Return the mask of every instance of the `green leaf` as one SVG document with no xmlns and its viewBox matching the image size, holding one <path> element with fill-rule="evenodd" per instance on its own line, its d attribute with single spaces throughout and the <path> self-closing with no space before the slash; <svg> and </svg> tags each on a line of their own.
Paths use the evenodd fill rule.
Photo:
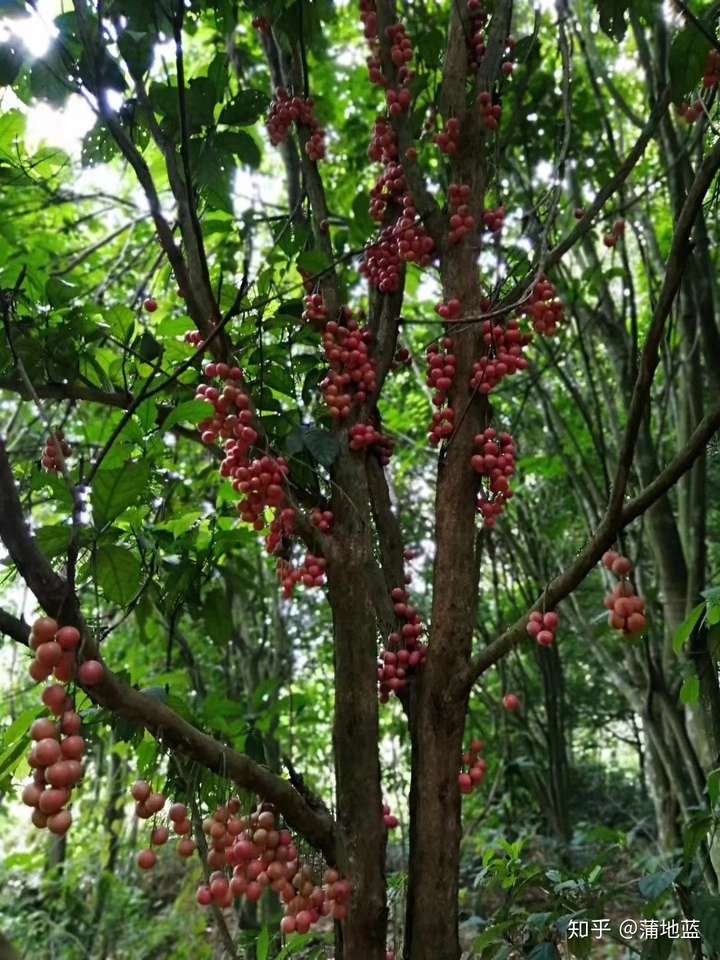
<svg viewBox="0 0 720 960">
<path fill-rule="evenodd" d="M 306 251 L 300 254 L 297 258 L 297 265 L 299 269 L 312 275 L 320 273 L 329 268 L 329 262 L 326 256 L 320 251 L 315 250 L 311 251 Z"/>
<path fill-rule="evenodd" d="M 717 806 L 720 795 L 720 768 L 716 768 L 708 774 L 706 783 L 711 806 L 713 807 Z"/>
<path fill-rule="evenodd" d="M 652 874 L 642 878 L 638 882 L 638 887 L 641 894 L 645 899 L 650 901 L 654 900 L 663 893 L 670 888 L 681 871 L 679 867 Z"/>
<path fill-rule="evenodd" d="M 253 89 L 247 89 L 239 92 L 235 98 L 223 108 L 219 119 L 219 123 L 235 126 L 246 126 L 251 125 L 257 121 L 259 117 L 263 115 L 269 104 L 269 98 L 265 92 Z"/>
<path fill-rule="evenodd" d="M 689 92 L 698 84 L 703 74 L 708 54 L 712 48 L 708 40 L 694 25 L 690 24 L 677 34 L 670 48 L 669 61 L 670 84 L 673 101 L 677 104 L 681 103 Z"/>
<path fill-rule="evenodd" d="M 256 960 L 268 960 L 270 946 L 271 944 L 271 935 L 268 927 L 264 925 L 259 934 L 255 944 Z"/>
<path fill-rule="evenodd" d="M 335 460 L 339 452 L 339 442 L 336 435 L 330 431 L 319 428 L 310 428 L 304 434 L 303 440 L 306 448 L 318 462 L 324 466 L 329 467 Z"/>
<path fill-rule="evenodd" d="M 58 277 L 50 277 L 46 284 L 46 297 L 50 305 L 54 307 L 61 307 L 66 305 L 76 297 L 79 291 L 77 286 Z"/>
<path fill-rule="evenodd" d="M 699 921 L 701 935 L 709 955 L 713 955 L 720 950 L 720 896 L 706 894 L 693 897 L 692 901 L 694 917 Z"/>
<path fill-rule="evenodd" d="M 690 705 L 697 704 L 699 700 L 699 678 L 696 676 L 689 676 L 684 679 L 680 692 L 680 699 L 683 704 Z"/>
<path fill-rule="evenodd" d="M 622 40 L 625 34 L 627 27 L 625 16 L 626 12 L 630 5 L 630 0 L 594 0 L 599 12 L 599 20 L 601 28 L 608 36 L 618 41 Z"/>
<path fill-rule="evenodd" d="M 690 862 L 695 855 L 700 845 L 714 825 L 714 820 L 713 816 L 704 813 L 690 819 L 683 830 L 683 851 L 685 862 Z"/>
<path fill-rule="evenodd" d="M 152 64 L 153 58 L 154 39 L 151 33 L 126 29 L 121 34 L 118 40 L 118 46 L 123 57 L 127 63 L 131 71 L 140 75 L 144 74 Z"/>
<path fill-rule="evenodd" d="M 81 152 L 81 162 L 84 167 L 89 167 L 99 164 L 109 162 L 119 151 L 113 136 L 102 121 L 98 121 L 83 137 Z M 113 309 L 128 309 L 126 308 L 118 307 Z"/>
<path fill-rule="evenodd" d="M 139 557 L 128 549 L 111 543 L 98 548 L 95 555 L 95 563 L 96 577 L 98 585 L 107 599 L 121 603 L 128 603 L 136 594 L 140 585 L 141 566 Z"/>
<path fill-rule="evenodd" d="M 212 404 L 208 401 L 198 400 L 191 400 L 181 403 L 173 409 L 163 422 L 162 428 L 167 431 L 179 423 L 188 423 L 196 425 L 212 416 L 214 411 Z"/>
<path fill-rule="evenodd" d="M 680 653 L 684 645 L 689 638 L 695 626 L 705 609 L 705 604 L 701 603 L 693 609 L 686 619 L 678 629 L 673 639 L 673 648 L 676 653 Z"/>
<path fill-rule="evenodd" d="M 58 106 L 62 105 L 76 86 L 74 75 L 75 67 L 63 53 L 58 43 L 54 42 L 44 56 L 34 61 L 30 74 L 30 90 L 33 96 Z"/>
<path fill-rule="evenodd" d="M 63 524 L 54 524 L 39 528 L 35 533 L 35 538 L 43 553 L 50 559 L 66 553 L 69 546 L 72 533 L 71 527 Z"/>
<path fill-rule="evenodd" d="M 233 629 L 232 609 L 226 592 L 220 588 L 214 588 L 205 595 L 203 605 L 203 620 L 206 631 L 212 639 L 220 644 L 227 644 L 231 640 Z"/>
<path fill-rule="evenodd" d="M 103 526 L 117 517 L 127 508 L 148 494 L 148 488 L 150 477 L 150 464 L 142 460 L 138 462 L 131 462 L 119 469 L 98 470 L 92 485 L 91 502 L 96 526 Z"/>
<path fill-rule="evenodd" d="M 238 157 L 242 162 L 255 169 L 260 165 L 261 159 L 260 149 L 254 139 L 245 131 L 240 130 L 236 131 L 225 131 L 218 134 L 215 138 L 215 145 L 218 150 Z"/>
</svg>

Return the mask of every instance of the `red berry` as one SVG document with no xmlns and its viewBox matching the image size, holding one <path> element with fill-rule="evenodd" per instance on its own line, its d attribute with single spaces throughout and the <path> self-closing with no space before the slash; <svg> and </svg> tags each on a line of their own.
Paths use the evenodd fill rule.
<svg viewBox="0 0 720 960">
<path fill-rule="evenodd" d="M 157 855 L 152 849 L 143 849 L 138 855 L 137 860 L 137 864 L 140 869 L 147 870 L 152 869 L 155 865 L 157 861 Z"/>
<path fill-rule="evenodd" d="M 104 667 L 98 660 L 86 660 L 80 666 L 78 670 L 78 680 L 84 686 L 92 686 L 101 682 L 104 675 Z"/>
<path fill-rule="evenodd" d="M 158 305 L 154 298 L 147 298 L 144 302 L 143 306 L 146 311 L 150 313 L 155 312 L 157 309 Z"/>
</svg>

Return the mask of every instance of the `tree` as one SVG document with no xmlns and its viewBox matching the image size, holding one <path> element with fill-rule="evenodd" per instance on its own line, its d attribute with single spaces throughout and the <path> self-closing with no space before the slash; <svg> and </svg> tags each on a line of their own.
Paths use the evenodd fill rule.
<svg viewBox="0 0 720 960">
<path fill-rule="evenodd" d="M 658 5 L 596 4 L 603 37 L 562 3 L 551 16 L 502 0 L 398 9 L 388 0 L 361 0 L 359 29 L 348 12 L 302 2 L 241 9 L 233 3 L 147 4 L 74 0 L 46 54 L 33 61 L 12 37 L 2 47 L 3 80 L 23 103 L 83 97 L 98 119 L 82 145 L 85 165 L 108 164 L 121 181 L 117 192 L 75 189 L 63 156 L 46 148 L 32 156 L 22 148 L 23 112 L 12 108 L 0 120 L 6 211 L 1 387 L 19 401 L 8 440 L 0 442 L 0 534 L 14 571 L 49 617 L 80 634 L 78 685 L 113 731 L 146 729 L 173 760 L 173 783 L 197 805 L 185 763 L 252 793 L 352 884 L 348 913 L 338 895 L 336 954 L 350 960 L 386 957 L 387 909 L 380 714 L 399 707 L 410 757 L 409 855 L 403 953 L 406 960 L 457 959 L 462 796 L 485 776 L 467 721 L 472 699 L 517 648 L 536 648 L 546 710 L 552 816 L 559 840 L 569 840 L 568 766 L 559 637 L 568 622 L 579 635 L 592 615 L 582 589 L 600 562 L 619 580 L 610 606 L 619 654 L 594 644 L 594 655 L 642 721 L 659 825 L 669 847 L 704 799 L 718 756 L 720 697 L 712 636 L 718 597 L 707 593 L 708 445 L 720 425 L 715 357 L 720 355 L 713 262 L 715 189 L 720 153 L 711 117 L 719 75 L 714 9 L 702 20 L 680 3 L 679 22 L 668 29 Z M 200 693 L 212 658 L 184 633 L 183 617 L 202 616 L 211 633 L 242 630 L 243 689 L 253 691 L 269 673 L 290 675 L 289 659 L 265 659 L 269 628 L 287 653 L 287 616 L 267 581 L 256 535 L 262 533 L 286 595 L 322 586 L 332 624 L 334 812 L 294 768 L 277 719 L 260 731 L 261 754 L 233 747 L 233 732 L 215 719 L 205 729 L 169 689 L 139 689 L 121 671 L 137 630 L 166 635 L 168 670 L 176 646 Z M 234 216 L 232 172 L 260 166 L 264 117 L 283 166 L 286 197 L 273 214 Z M 602 65 L 630 26 L 644 78 L 621 82 Z M 516 460 L 527 444 L 554 463 L 528 464 L 526 488 L 512 499 Z M 421 575 L 428 596 L 416 601 L 408 565 L 421 535 L 430 553 Z M 697 856 L 707 891 L 717 893 L 717 866 L 703 834 Z M 368 68 L 338 66 L 337 45 L 357 51 L 359 31 L 367 41 Z M 624 554 L 635 556 L 644 588 L 656 578 L 648 623 Z M 27 645 L 29 628 L 18 616 L 3 612 L 0 626 L 9 637 Z M 528 704 L 504 683 L 504 707 L 524 719 Z M 688 645 L 688 669 L 681 693 L 673 640 Z M 309 630 L 324 616 L 310 600 L 303 619 Z M 366 198 L 366 143 L 375 181 Z M 20 216 L 36 217 L 29 244 Z M 552 522 L 566 543 L 541 536 Z M 426 290 L 440 289 L 433 316 Z"/>
</svg>

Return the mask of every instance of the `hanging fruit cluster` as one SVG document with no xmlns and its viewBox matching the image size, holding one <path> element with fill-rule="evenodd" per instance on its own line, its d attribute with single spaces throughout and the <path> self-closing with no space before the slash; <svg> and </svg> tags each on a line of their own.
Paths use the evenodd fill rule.
<svg viewBox="0 0 720 960">
<path fill-rule="evenodd" d="M 506 376 L 528 368 L 528 362 L 524 355 L 525 348 L 532 340 L 531 334 L 523 334 L 516 319 L 510 318 L 504 323 L 487 319 L 482 321 L 482 338 L 486 348 L 486 353 L 473 363 L 473 375 L 470 382 L 472 388 L 483 394 L 488 394 L 498 386 Z M 490 308 L 486 303 L 484 308 Z"/>
<path fill-rule="evenodd" d="M 498 434 L 494 428 L 490 427 L 473 438 L 477 452 L 471 458 L 470 463 L 473 470 L 481 476 L 489 479 L 489 489 L 479 493 L 477 508 L 483 517 L 485 527 L 494 527 L 497 518 L 503 511 L 505 504 L 512 496 L 508 480 L 515 474 L 515 452 L 512 437 L 506 432 Z"/>
<path fill-rule="evenodd" d="M 426 356 L 428 371 L 426 384 L 435 391 L 432 397 L 432 404 L 439 409 L 433 414 L 429 435 L 430 442 L 435 445 L 451 436 L 454 428 L 454 409 L 447 405 L 447 393 L 452 385 L 455 376 L 457 359 L 452 352 L 453 346 L 453 340 L 449 337 L 444 337 L 440 344 L 431 344 L 427 351 Z"/>
<path fill-rule="evenodd" d="M 56 430 L 52 436 L 47 439 L 43 452 L 41 462 L 43 468 L 48 472 L 61 472 L 63 468 L 65 460 L 71 455 L 72 450 L 70 445 L 66 440 L 63 430 Z"/>
<path fill-rule="evenodd" d="M 547 647 L 551 646 L 555 640 L 555 634 L 559 621 L 559 615 L 554 611 L 549 611 L 543 614 L 539 611 L 531 611 L 526 629 L 529 636 L 534 637 L 539 645 Z"/>
<path fill-rule="evenodd" d="M 486 775 L 488 764 L 484 757 L 480 756 L 484 748 L 484 743 L 474 737 L 469 748 L 462 756 L 461 768 L 458 777 L 458 785 L 462 794 L 468 795 L 481 785 Z"/>
<path fill-rule="evenodd" d="M 317 883 L 315 871 L 310 863 L 302 861 L 298 848 L 290 831 L 283 827 L 272 804 L 261 802 L 249 816 L 239 816 L 240 802 L 235 797 L 225 806 L 218 807 L 213 816 L 204 821 L 203 828 L 212 845 L 207 864 L 213 870 L 208 883 L 198 887 L 197 900 L 203 907 L 214 903 L 221 908 L 230 908 L 235 899 L 242 897 L 256 903 L 268 887 L 279 895 L 285 914 L 281 922 L 282 933 L 305 933 L 324 916 L 341 922 L 347 915 L 352 885 L 334 869 L 325 870 L 323 885 Z"/>
<path fill-rule="evenodd" d="M 37 828 L 46 828 L 58 835 L 65 834 L 73 821 L 69 806 L 72 788 L 81 780 L 83 772 L 81 760 L 85 752 L 85 740 L 80 734 L 81 720 L 66 686 L 76 674 L 77 652 L 81 639 L 80 632 L 73 626 L 60 627 L 54 619 L 43 617 L 33 622 L 29 645 L 35 653 L 29 671 L 34 681 L 39 682 L 53 676 L 61 682 L 52 684 L 43 690 L 41 701 L 57 719 L 41 718 L 33 722 L 30 733 L 34 743 L 27 760 L 33 771 L 33 779 L 23 788 L 22 801 L 33 809 L 32 822 Z M 104 669 L 97 660 L 85 660 L 77 670 L 78 681 L 85 686 L 91 686 L 102 681 Z"/>
<path fill-rule="evenodd" d="M 276 147 L 285 140 L 293 123 L 308 129 L 309 138 L 305 145 L 305 151 L 311 160 L 316 161 L 325 158 L 325 132 L 314 115 L 314 101 L 310 98 L 291 96 L 286 89 L 281 87 L 276 92 L 266 124 L 271 143 Z"/>
<path fill-rule="evenodd" d="M 154 847 L 165 846 L 170 838 L 171 829 L 179 838 L 177 845 L 177 854 L 185 859 L 191 857 L 196 848 L 195 842 L 190 835 L 192 827 L 187 808 L 183 803 L 175 803 L 171 805 L 168 814 L 169 825 L 157 823 L 155 818 L 162 812 L 167 802 L 164 794 L 152 791 L 150 784 L 142 780 L 134 782 L 131 793 L 135 801 L 135 814 L 140 819 L 153 819 L 153 825 L 150 834 L 150 845 L 137 855 L 137 866 L 143 870 L 151 870 L 157 864 L 157 854 Z"/>
<path fill-rule="evenodd" d="M 403 587 L 396 587 L 390 592 L 395 614 L 401 624 L 400 629 L 389 634 L 384 648 L 381 652 L 377 672 L 380 702 L 386 703 L 393 693 L 397 694 L 406 687 L 410 676 L 423 664 L 428 650 L 420 640 L 423 630 L 421 619 L 415 607 L 407 603 L 408 593 Z"/>
<path fill-rule="evenodd" d="M 330 319 L 325 325 L 323 336 L 323 349 L 330 368 L 327 375 L 319 384 L 332 417 L 341 420 L 349 417 L 352 404 L 362 404 L 376 389 L 376 364 L 369 354 L 369 346 L 373 340 L 372 330 L 360 328 L 347 307 L 342 309 L 342 323 Z"/>
<path fill-rule="evenodd" d="M 602 564 L 606 569 L 619 578 L 618 582 L 611 592 L 604 597 L 604 605 L 609 611 L 609 623 L 612 628 L 621 632 L 625 635 L 637 635 L 646 629 L 645 601 L 636 592 L 629 578 L 632 568 L 632 564 L 629 558 L 621 555 L 615 551 L 609 550 L 602 556 Z"/>
<path fill-rule="evenodd" d="M 563 318 L 563 304 L 557 297 L 557 288 L 542 273 L 533 288 L 529 299 L 521 308 L 521 313 L 529 316 L 535 331 L 548 336 L 554 336 L 557 331 L 557 327 Z"/>
</svg>

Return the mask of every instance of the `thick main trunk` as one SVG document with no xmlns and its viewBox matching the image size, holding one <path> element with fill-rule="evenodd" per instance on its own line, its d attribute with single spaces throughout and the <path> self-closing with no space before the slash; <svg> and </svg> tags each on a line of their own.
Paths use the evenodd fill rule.
<svg viewBox="0 0 720 960">
<path fill-rule="evenodd" d="M 335 518 L 333 536 L 336 546 L 328 556 L 328 587 L 333 616 L 335 655 L 335 680 L 334 745 L 339 839 L 338 862 L 353 884 L 352 903 L 342 929 L 336 955 L 341 960 L 385 960 L 387 914 L 384 866 L 385 845 L 379 756 L 378 701 L 376 679 L 377 649 L 377 621 L 369 586 L 372 581 L 370 569 L 373 562 L 369 510 L 363 511 L 361 506 L 365 483 L 365 467 L 361 456 L 352 455 L 341 458 L 336 467 L 337 494 L 333 502 Z M 353 491 L 353 502 L 348 501 L 344 490 Z"/>
<path fill-rule="evenodd" d="M 478 481 L 470 465 L 474 436 L 486 426 L 487 404 L 474 397 L 469 386 L 473 361 L 478 354 L 477 330 L 470 327 L 453 336 L 457 368 L 450 400 L 457 413 L 456 430 L 441 456 L 436 494 L 436 551 L 433 581 L 432 622 L 428 658 L 417 683 L 411 709 L 412 757 L 410 851 L 404 960 L 457 960 L 461 954 L 458 936 L 458 879 L 461 824 L 458 778 L 468 694 L 454 697 L 449 694 L 451 683 L 465 667 L 470 656 L 476 616 L 477 579 L 475 522 Z M 478 311 L 481 298 L 473 252 L 461 250 L 442 264 L 445 298 L 458 297 L 468 315 Z"/>
</svg>

